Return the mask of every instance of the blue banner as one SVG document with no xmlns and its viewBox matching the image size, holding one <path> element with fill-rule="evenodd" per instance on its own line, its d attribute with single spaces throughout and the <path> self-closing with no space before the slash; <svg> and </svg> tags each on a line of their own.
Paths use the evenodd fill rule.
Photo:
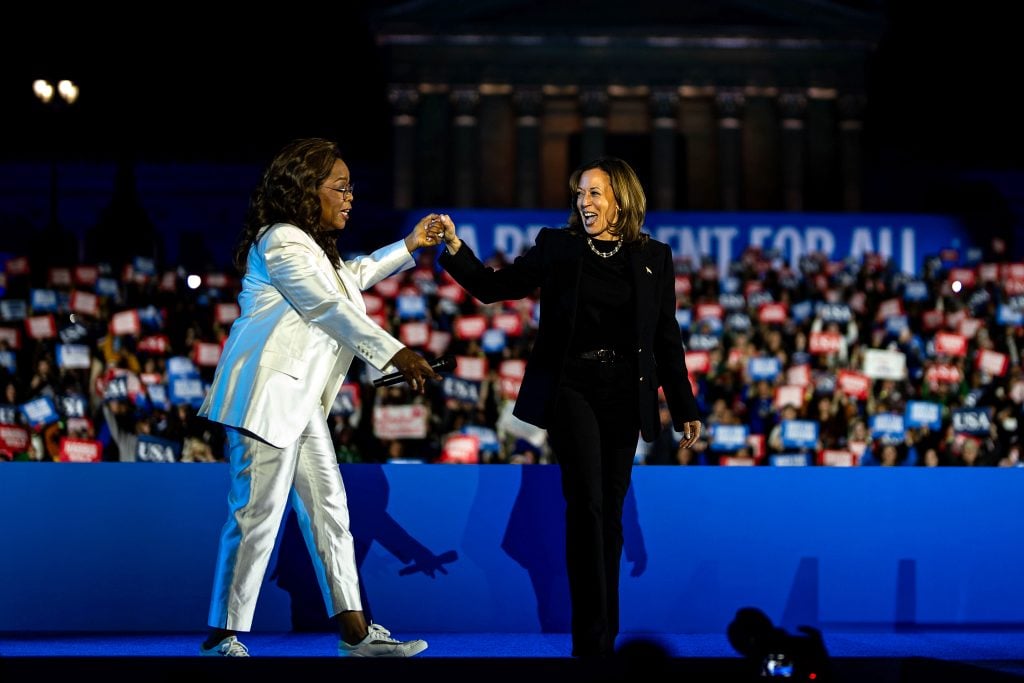
<svg viewBox="0 0 1024 683">
<path fill-rule="evenodd" d="M 32 289 L 30 294 L 31 306 L 34 314 L 43 312 L 56 313 L 58 309 L 57 291 L 49 289 Z"/>
<path fill-rule="evenodd" d="M 896 269 L 911 275 L 921 272 L 925 258 L 948 248 L 965 251 L 971 240 L 969 234 L 960 222 L 950 217 L 915 214 L 885 214 L 752 212 L 746 213 L 648 212 L 644 231 L 670 246 L 675 257 L 698 265 L 705 256 L 716 263 L 720 279 L 728 277 L 731 266 L 749 246 L 777 253 L 795 269 L 807 254 L 822 253 L 832 262 L 851 258 L 858 261 L 866 254 L 876 253 L 892 260 Z M 563 210 L 528 210 L 437 208 L 430 210 L 451 215 L 460 236 L 483 260 L 499 252 L 509 257 L 516 257 L 532 244 L 541 228 L 565 226 L 569 211 L 568 207 Z M 422 209 L 407 213 L 404 229 L 409 232 L 423 213 Z"/>
<path fill-rule="evenodd" d="M 926 427 L 933 430 L 937 430 L 941 427 L 942 419 L 942 406 L 938 403 L 919 401 L 908 401 L 905 408 L 904 415 L 904 425 L 909 428 Z"/>
<path fill-rule="evenodd" d="M 754 380 L 773 380 L 778 376 L 781 371 L 781 363 L 778 357 L 771 356 L 769 357 L 754 357 L 749 359 L 747 370 L 749 377 Z"/>
<path fill-rule="evenodd" d="M 874 438 L 889 443 L 895 443 L 903 441 L 905 437 L 904 417 L 900 414 L 888 413 L 880 413 L 870 416 L 869 421 L 870 434 Z"/>
<path fill-rule="evenodd" d="M 769 462 L 771 466 L 810 466 L 811 463 L 809 454 L 803 453 L 795 453 L 793 454 L 777 454 L 769 456 Z"/>
<path fill-rule="evenodd" d="M 817 444 L 819 425 L 817 422 L 808 420 L 784 420 L 780 423 L 781 427 L 781 437 L 782 445 L 787 448 L 815 448 Z"/>
<path fill-rule="evenodd" d="M 710 448 L 714 451 L 735 451 L 746 446 L 749 433 L 749 428 L 745 425 L 736 425 L 714 424 L 710 426 L 711 436 Z"/>
<path fill-rule="evenodd" d="M 29 425 L 34 429 L 40 429 L 44 426 L 59 421 L 59 415 L 53 402 L 50 398 L 44 396 L 32 400 L 20 406 L 21 413 Z"/>
<path fill-rule="evenodd" d="M 137 442 L 135 455 L 138 462 L 153 462 L 170 463 L 180 460 L 183 443 L 143 434 L 139 434 Z"/>
<path fill-rule="evenodd" d="M 958 409 L 953 411 L 952 416 L 952 423 L 955 432 L 980 436 L 989 436 L 991 427 L 991 407 L 980 408 Z"/>
</svg>

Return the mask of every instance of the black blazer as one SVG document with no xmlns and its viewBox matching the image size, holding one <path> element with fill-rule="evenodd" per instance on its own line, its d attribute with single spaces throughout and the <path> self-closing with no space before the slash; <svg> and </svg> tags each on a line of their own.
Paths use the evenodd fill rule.
<svg viewBox="0 0 1024 683">
<path fill-rule="evenodd" d="M 538 235 L 535 244 L 510 264 L 496 270 L 484 265 L 464 242 L 455 255 L 442 251 L 439 262 L 463 288 L 483 303 L 524 298 L 540 288 L 540 321 L 513 413 L 526 422 L 545 429 L 550 422 L 555 398 L 573 331 L 584 252 L 587 247 L 584 235 L 567 229 L 543 228 Z M 652 239 L 625 244 L 632 267 L 636 304 L 636 364 L 639 389 L 638 409 L 642 435 L 645 441 L 653 441 L 661 430 L 658 407 L 658 386 L 663 388 L 675 429 L 681 432 L 684 422 L 701 419 L 687 374 L 679 326 L 676 318 L 675 283 L 671 249 L 665 244 Z"/>
</svg>

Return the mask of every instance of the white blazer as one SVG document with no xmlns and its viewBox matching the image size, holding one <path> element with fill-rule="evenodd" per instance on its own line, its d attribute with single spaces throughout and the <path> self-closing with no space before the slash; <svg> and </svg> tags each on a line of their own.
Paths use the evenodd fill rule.
<svg viewBox="0 0 1024 683">
<path fill-rule="evenodd" d="M 279 448 L 294 443 L 318 407 L 326 418 L 355 356 L 379 370 L 390 368 L 389 361 L 404 345 L 367 317 L 361 292 L 390 275 L 414 266 L 414 260 L 402 240 L 367 255 L 344 262 L 338 269 L 308 234 L 294 225 L 280 223 L 267 227 L 250 249 L 239 298 L 240 316 L 233 323 L 199 415 L 220 423 L 246 430 Z"/>
</svg>

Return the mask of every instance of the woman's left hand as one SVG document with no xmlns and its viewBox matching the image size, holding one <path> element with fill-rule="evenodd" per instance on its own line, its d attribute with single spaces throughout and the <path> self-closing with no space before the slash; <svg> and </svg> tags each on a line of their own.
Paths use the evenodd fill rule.
<svg viewBox="0 0 1024 683">
<path fill-rule="evenodd" d="M 410 253 L 419 248 L 436 246 L 444 244 L 444 227 L 438 214 L 431 213 L 420 219 L 412 231 L 405 239 L 405 243 Z"/>
<path fill-rule="evenodd" d="M 689 448 L 693 446 L 701 435 L 702 426 L 700 420 L 685 422 L 682 431 L 682 436 L 677 447 L 682 448 Z"/>
</svg>

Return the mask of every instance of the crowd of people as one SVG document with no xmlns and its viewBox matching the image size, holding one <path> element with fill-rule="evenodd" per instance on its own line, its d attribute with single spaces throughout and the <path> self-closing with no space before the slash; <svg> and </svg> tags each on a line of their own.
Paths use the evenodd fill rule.
<svg viewBox="0 0 1024 683">
<path fill-rule="evenodd" d="M 928 257 L 917 275 L 907 275 L 879 255 L 836 261 L 809 254 L 794 268 L 777 254 L 750 249 L 725 273 L 679 254 L 675 255 L 677 311 L 690 378 L 706 430 L 691 448 L 681 448 L 664 401 L 662 434 L 652 443 L 637 438 L 636 464 L 709 465 L 1018 466 L 1024 382 L 1018 357 L 1024 320 L 1024 265 L 953 250 Z M 5 262 L 0 303 L 0 372 L 5 392 L 0 404 L 0 460 L 216 462 L 224 460 L 224 429 L 197 415 L 237 309 L 238 279 L 226 273 L 207 273 L 190 285 L 187 272 L 161 269 L 143 257 L 115 272 L 102 264 L 37 268 L 18 255 Z M 402 383 L 376 389 L 372 381 L 381 375 L 356 359 L 329 416 L 338 462 L 551 463 L 546 433 L 510 414 L 540 315 L 536 297 L 486 305 L 471 297 L 436 262 L 436 248 L 418 251 L 416 267 L 386 279 L 366 292 L 367 313 L 404 343 L 429 358 L 453 355 L 457 367 L 419 393 Z M 500 252 L 486 260 L 495 269 L 510 261 Z"/>
</svg>

